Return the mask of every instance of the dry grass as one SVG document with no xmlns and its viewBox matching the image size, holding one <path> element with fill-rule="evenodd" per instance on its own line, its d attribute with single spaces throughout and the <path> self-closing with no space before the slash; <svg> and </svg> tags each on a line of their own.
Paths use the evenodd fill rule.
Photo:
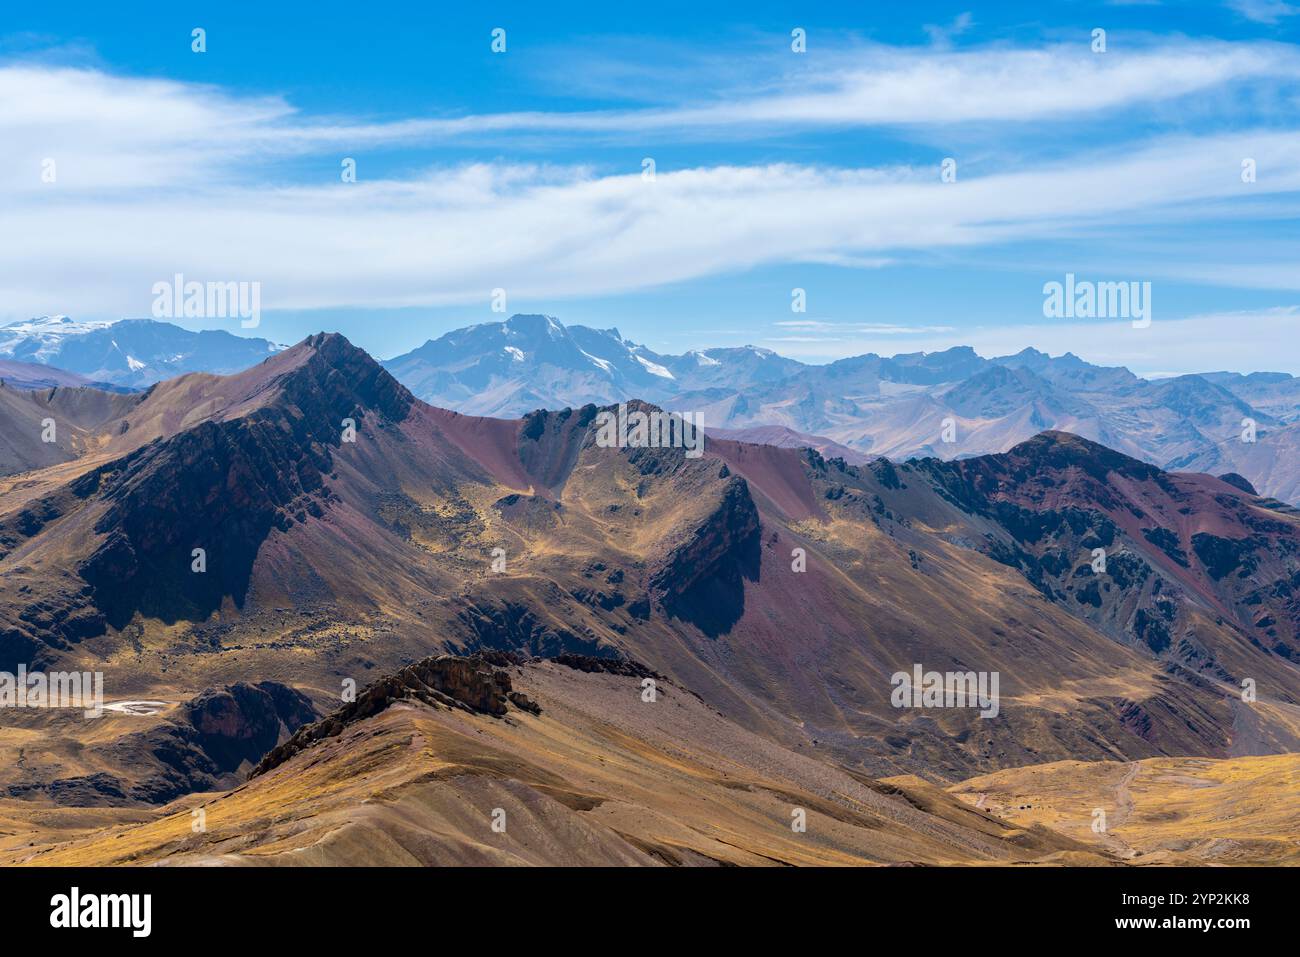
<svg viewBox="0 0 1300 957">
<path fill-rule="evenodd" d="M 1079 841 L 1120 853 L 1133 863 L 1300 864 L 1300 755 L 1287 754 L 1214 760 L 1197 758 L 1161 758 L 1129 763 L 1112 762 L 1090 763 L 1070 761 L 1004 771 L 975 778 L 950 789 L 963 800 L 975 805 L 983 796 L 983 808 L 1018 825 L 1042 824 Z M 1106 812 L 1106 830 L 1100 834 L 1091 829 L 1096 809 Z"/>
</svg>

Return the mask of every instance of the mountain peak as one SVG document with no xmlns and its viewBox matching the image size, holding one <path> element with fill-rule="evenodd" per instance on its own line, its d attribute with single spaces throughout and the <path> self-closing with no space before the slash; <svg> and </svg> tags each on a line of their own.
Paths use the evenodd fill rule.
<svg viewBox="0 0 1300 957">
<path fill-rule="evenodd" d="M 21 321 L 0 327 L 0 357 L 45 364 L 119 387 L 142 387 L 189 372 L 235 373 L 284 348 L 265 339 L 239 336 L 219 328 L 194 332 L 172 323 L 142 318 L 115 321 L 75 320 L 63 315 Z"/>
<path fill-rule="evenodd" d="M 354 350 L 369 355 L 362 350 L 352 344 L 343 334 L 336 332 L 328 332 L 323 330 L 305 338 L 302 343 L 316 349 L 326 348 L 333 349 Z"/>
<path fill-rule="evenodd" d="M 1051 359 L 1049 354 L 1032 347 L 1026 347 L 1019 352 L 1005 358 L 1029 361 L 1041 361 Z"/>
<path fill-rule="evenodd" d="M 505 321 L 504 325 L 507 330 L 532 335 L 539 335 L 544 334 L 556 338 L 563 336 L 566 331 L 565 327 L 553 317 L 540 314 L 515 314 Z"/>
<path fill-rule="evenodd" d="M 1139 480 L 1152 478 L 1163 471 L 1158 467 L 1131 457 L 1075 433 L 1057 430 L 1045 430 L 1011 448 L 1008 452 L 986 457 L 1022 462 L 1036 470 L 1078 467 L 1099 478 L 1111 471 Z"/>
<path fill-rule="evenodd" d="M 358 407 L 371 409 L 394 421 L 404 419 L 415 400 L 413 395 L 363 349 L 354 345 L 342 334 L 334 332 L 320 332 L 310 336 L 286 352 L 286 357 L 302 349 L 309 353 L 287 379 L 305 376 L 312 379 L 312 389 L 328 397 L 334 410 L 345 410 L 350 400 Z M 277 361 L 273 358 L 265 363 L 272 366 Z"/>
</svg>

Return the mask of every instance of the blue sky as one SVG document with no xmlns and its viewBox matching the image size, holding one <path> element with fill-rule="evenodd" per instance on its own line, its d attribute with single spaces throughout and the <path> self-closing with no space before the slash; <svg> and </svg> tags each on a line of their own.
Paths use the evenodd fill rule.
<svg viewBox="0 0 1300 957">
<path fill-rule="evenodd" d="M 1156 374 L 1219 368 L 1300 370 L 1300 47 L 1300 5 L 1263 0 L 1215 3 L 1081 3 L 781 4 L 505 5 L 405 9 L 323 2 L 306 13 L 269 4 L 24 5 L 7 10 L 0 42 L 0 200 L 8 209 L 0 241 L 0 322 L 53 312 L 102 319 L 149 315 L 152 284 L 181 271 L 189 280 L 261 282 L 263 315 L 257 334 L 288 343 L 319 329 L 337 329 L 380 357 L 395 355 L 457 326 L 503 318 L 491 311 L 492 289 L 506 289 L 508 312 L 546 312 L 566 322 L 611 327 L 660 351 L 753 343 L 810 361 L 972 344 L 987 355 L 1033 346 Z M 1153 324 L 1144 330 L 1116 318 L 1073 322 L 1043 317 L 1043 285 L 1070 272 L 1086 280 L 1151 282 Z M 343 158 L 357 161 L 357 183 L 340 182 Z M 791 289 L 806 289 L 807 312 L 791 312 Z M 206 29 L 207 52 L 191 52 L 192 28 Z M 245 331 L 225 318 L 181 323 Z M 792 29 L 806 30 L 806 53 L 791 50 Z M 491 52 L 492 31 L 506 30 L 506 52 Z M 940 164 L 955 159 L 956 182 L 941 182 Z M 1242 160 L 1255 160 L 1257 180 L 1242 183 Z M 1106 52 L 1092 50 L 1094 28 L 1106 30 Z M 42 163 L 53 159 L 56 181 L 41 180 Z"/>
</svg>

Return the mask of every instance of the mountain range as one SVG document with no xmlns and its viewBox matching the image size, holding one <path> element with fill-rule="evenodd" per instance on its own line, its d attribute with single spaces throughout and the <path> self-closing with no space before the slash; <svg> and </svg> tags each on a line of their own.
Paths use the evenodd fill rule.
<svg viewBox="0 0 1300 957">
<path fill-rule="evenodd" d="M 1018 354 L 985 359 L 966 346 L 935 353 L 854 356 L 823 365 L 809 365 L 751 346 L 663 355 L 624 339 L 618 331 L 563 325 L 549 316 L 521 316 L 450 332 L 384 364 L 422 400 L 470 414 L 516 416 L 535 409 L 610 403 L 638 398 L 701 415 L 708 426 L 735 437 L 813 446 L 834 455 L 846 448 L 864 456 L 958 458 L 1005 450 L 1043 430 L 1067 430 L 1166 468 L 1243 474 L 1263 493 L 1300 503 L 1300 380 L 1286 373 L 1209 373 L 1146 381 L 1121 367 L 1095 366 L 1069 353 L 1055 358 L 1028 347 Z M 1254 422 L 1253 442 L 1242 441 L 1245 419 Z"/>
<path fill-rule="evenodd" d="M 233 375 L 187 374 L 131 394 L 56 388 L 41 407 L 75 437 L 56 458 L 0 479 L 0 668 L 101 670 L 110 714 L 91 722 L 44 710 L 0 713 L 0 819 L 11 822 L 0 852 L 17 861 L 702 863 L 1019 862 L 1216 859 L 1226 846 L 1186 831 L 1120 848 L 1067 836 L 1075 828 L 1014 824 L 978 808 L 964 781 L 1064 762 L 1138 764 L 1177 757 L 1255 765 L 1300 747 L 1300 513 L 1240 477 L 1169 471 L 1080 435 L 1048 428 L 995 454 L 851 462 L 810 449 L 709 436 L 699 459 L 678 448 L 606 447 L 597 441 L 597 402 L 502 419 L 428 405 L 384 366 L 336 334 L 318 334 Z M 985 380 L 1031 390 L 1057 376 L 1092 385 L 1128 377 L 1067 360 L 994 362 L 962 351 L 866 364 L 938 385 L 962 369 L 969 402 L 992 402 Z M 967 707 L 899 709 L 891 677 L 918 669 L 1000 676 L 1000 704 L 991 718 Z M 679 373 L 629 344 L 625 364 L 578 346 L 622 375 Z M 585 334 L 526 319 L 559 361 Z M 1271 820 L 1269 855 L 1286 855 L 1288 827 Z M 193 809 L 206 806 L 213 827 L 197 837 L 189 825 Z M 763 353 L 741 350 L 756 388 L 762 381 Z M 1163 393 L 1193 413 L 1200 386 Z M 1055 816 L 1088 819 L 1093 807 L 1057 804 Z M 518 825 L 493 838 L 494 808 Z M 1019 794 L 1023 780 L 999 779 L 998 795 Z M 801 810 L 812 823 L 805 839 L 789 823 Z"/>
<path fill-rule="evenodd" d="M 597 330 L 538 315 L 516 315 L 507 320 L 458 329 L 381 364 L 415 396 L 433 405 L 472 415 L 518 417 L 533 411 L 640 400 L 699 415 L 714 435 L 780 446 L 807 446 L 858 465 L 880 455 L 899 461 L 920 455 L 951 459 L 1004 451 L 1044 430 L 1069 431 L 1164 468 L 1244 475 L 1261 494 L 1300 505 L 1300 380 L 1288 374 L 1211 372 L 1148 381 L 1121 367 L 1095 366 L 1069 353 L 1054 357 L 1030 348 L 1014 355 L 984 359 L 967 346 L 934 353 L 858 356 L 813 366 L 752 346 L 660 354 L 624 338 L 617 329 Z M 186 371 L 237 372 L 282 348 L 263 339 L 245 339 L 223 331 L 192 332 L 148 319 L 86 324 L 55 316 L 0 328 L 0 356 L 41 363 L 119 387 L 142 387 Z M 16 464 L 0 457 L 0 470 Z"/>
<path fill-rule="evenodd" d="M 94 381 L 127 388 L 140 388 L 183 373 L 199 371 L 219 373 L 237 372 L 284 348 L 266 340 L 233 335 L 223 330 L 190 331 L 166 322 L 149 319 L 130 319 L 118 321 L 77 321 L 65 316 L 50 316 L 0 325 L 0 358 L 52 366 Z M 7 377 L 0 368 L 0 379 Z"/>
</svg>

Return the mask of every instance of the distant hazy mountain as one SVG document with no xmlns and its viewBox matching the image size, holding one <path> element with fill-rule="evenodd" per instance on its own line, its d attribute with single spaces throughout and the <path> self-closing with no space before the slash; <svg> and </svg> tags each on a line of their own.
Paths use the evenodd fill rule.
<svg viewBox="0 0 1300 957">
<path fill-rule="evenodd" d="M 94 381 L 84 376 L 51 366 L 38 363 L 0 359 L 0 383 L 8 387 L 27 390 L 91 386 L 109 391 L 124 391 L 123 388 L 109 383 Z"/>
<path fill-rule="evenodd" d="M 0 358 L 43 364 L 78 374 L 88 379 L 120 386 L 141 387 L 188 372 L 200 371 L 226 374 L 246 368 L 284 348 L 265 339 L 237 336 L 223 330 L 190 331 L 169 323 L 146 319 L 131 319 L 114 322 L 81 322 L 65 316 L 52 316 L 16 322 L 0 327 Z"/>
<path fill-rule="evenodd" d="M 599 330 L 581 326 L 565 326 L 550 316 L 516 315 L 503 322 L 482 324 L 454 331 L 384 363 L 384 367 L 423 400 L 469 414 L 515 416 L 540 408 L 576 407 L 590 402 L 605 404 L 631 398 L 660 402 L 687 391 L 716 387 L 731 390 L 779 381 L 807 366 L 769 351 L 752 347 L 713 349 L 676 356 L 661 355 L 622 337 L 617 329 Z"/>
<path fill-rule="evenodd" d="M 623 340 L 616 330 L 600 331 L 575 326 L 571 331 L 549 316 L 517 315 L 505 322 L 484 324 L 450 332 L 408 353 L 385 362 L 384 366 L 417 395 L 436 404 L 472 414 L 513 415 L 540 408 L 577 407 L 589 402 L 606 403 L 630 395 L 656 401 L 674 393 L 673 376 L 656 354 Z"/>
<path fill-rule="evenodd" d="M 1300 490 L 1300 380 L 1284 373 L 1212 373 L 1146 381 L 1124 368 L 1093 365 L 1070 353 L 1054 357 L 1032 348 L 989 360 L 965 345 L 935 353 L 854 356 L 824 365 L 808 365 L 753 346 L 692 351 L 679 356 L 659 354 L 623 338 L 618 331 L 569 326 L 545 316 L 517 316 L 451 332 L 383 365 L 425 402 L 470 414 L 517 416 L 539 408 L 558 408 L 642 398 L 676 410 L 699 412 L 709 427 L 747 436 L 770 434 L 825 450 L 841 448 L 899 459 L 927 454 L 948 460 L 1005 451 L 1045 429 L 1067 430 L 1164 467 L 1241 473 L 1263 493 L 1297 502 Z M 1242 442 L 1244 419 L 1255 423 L 1257 443 Z"/>
</svg>

